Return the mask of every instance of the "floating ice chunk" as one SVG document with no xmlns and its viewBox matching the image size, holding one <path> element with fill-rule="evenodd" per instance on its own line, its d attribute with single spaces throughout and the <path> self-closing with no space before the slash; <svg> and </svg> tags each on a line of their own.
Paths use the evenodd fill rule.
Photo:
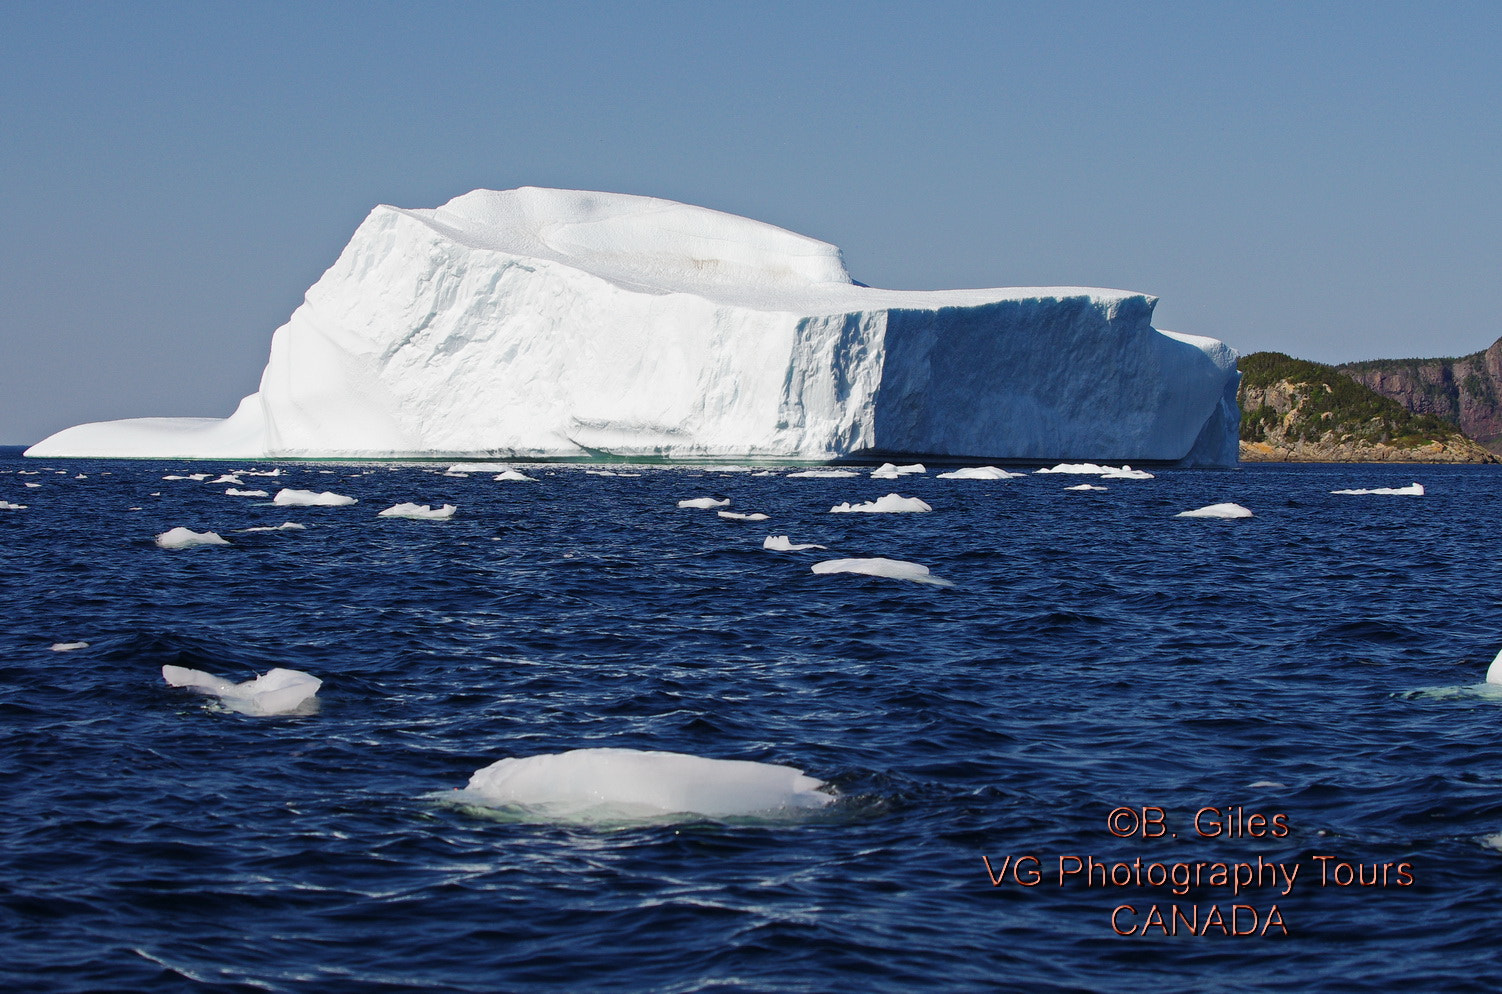
<svg viewBox="0 0 1502 994">
<path fill-rule="evenodd" d="M 519 471 L 512 469 L 508 469 L 503 472 L 492 477 L 494 481 L 519 482 L 537 482 L 534 478 L 530 477 Z"/>
<path fill-rule="evenodd" d="M 1405 496 L 1421 496 L 1425 494 L 1425 488 L 1420 484 L 1416 482 L 1407 487 L 1393 488 L 1354 489 L 1333 490 L 1331 494 L 1344 495 L 1382 495 Z"/>
<path fill-rule="evenodd" d="M 993 466 L 963 468 L 937 474 L 937 479 L 996 480 L 1012 479 L 1022 477 L 1027 474 L 1010 472 Z"/>
<path fill-rule="evenodd" d="M 1132 480 L 1141 480 L 1154 479 L 1155 475 L 1145 471 L 1132 469 L 1128 464 L 1118 468 L 1106 467 L 1106 471 L 1101 475 L 1103 479 Z"/>
<path fill-rule="evenodd" d="M 1086 475 L 1101 475 L 1108 471 L 1106 467 L 1092 463 L 1062 463 L 1048 468 L 1038 468 L 1034 473 L 1041 474 Z"/>
<path fill-rule="evenodd" d="M 768 536 L 764 539 L 763 548 L 772 551 L 798 551 L 816 549 L 822 550 L 828 548 L 822 545 L 812 544 L 796 544 L 791 542 L 787 535 Z"/>
<path fill-rule="evenodd" d="M 758 512 L 748 513 L 741 513 L 729 511 L 718 511 L 718 516 L 725 519 L 730 520 L 752 522 L 768 520 L 769 516 L 767 514 Z"/>
<path fill-rule="evenodd" d="M 225 474 L 213 480 L 208 481 L 211 485 L 224 484 L 235 486 L 243 486 L 245 482 L 233 474 Z"/>
<path fill-rule="evenodd" d="M 1492 662 L 1487 672 L 1485 682 L 1489 684 L 1495 684 L 1502 685 L 1502 652 L 1499 652 Z"/>
<path fill-rule="evenodd" d="M 41 483 L 27 482 L 23 485 L 28 488 L 41 488 Z"/>
<path fill-rule="evenodd" d="M 385 517 L 397 517 L 413 519 L 436 520 L 445 520 L 453 517 L 457 505 L 445 504 L 438 508 L 412 503 L 400 503 L 379 512 L 378 516 Z"/>
<path fill-rule="evenodd" d="M 899 466 L 889 462 L 884 464 L 871 472 L 870 476 L 874 479 L 894 479 L 904 475 L 921 474 L 926 473 L 926 468 L 921 464 L 914 464 Z"/>
<path fill-rule="evenodd" d="M 176 527 L 155 536 L 156 545 L 164 549 L 181 549 L 204 545 L 231 545 L 223 537 L 212 531 L 196 532 L 184 527 Z"/>
<path fill-rule="evenodd" d="M 1498 850 L 1502 850 L 1502 833 L 1497 833 L 1492 835 L 1484 837 L 1481 841 L 1484 846 Z"/>
<path fill-rule="evenodd" d="M 857 472 L 851 470 L 837 469 L 812 469 L 785 474 L 787 479 L 816 478 L 850 478 L 858 476 Z"/>
<path fill-rule="evenodd" d="M 456 475 L 474 473 L 494 473 L 500 471 L 507 471 L 511 468 L 506 463 L 468 462 L 452 464 L 445 471 L 445 475 Z"/>
<path fill-rule="evenodd" d="M 161 478 L 164 480 L 171 481 L 185 480 L 198 481 L 206 480 L 210 474 L 206 473 L 201 474 L 181 475 L 167 475 Z"/>
<path fill-rule="evenodd" d="M 1080 484 L 1075 486 L 1065 487 L 1065 491 L 1096 491 L 1101 492 L 1108 491 L 1106 487 L 1089 484 Z"/>
<path fill-rule="evenodd" d="M 355 498 L 330 492 L 318 492 L 285 488 L 278 491 L 273 500 L 274 504 L 288 506 L 340 506 L 354 504 L 358 502 Z"/>
<path fill-rule="evenodd" d="M 1286 784 L 1280 782 L 1267 780 L 1262 780 L 1250 784 L 1249 789 L 1286 789 Z"/>
<path fill-rule="evenodd" d="M 1254 516 L 1250 510 L 1243 506 L 1233 503 L 1218 503 L 1193 510 L 1182 512 L 1174 516 L 1180 518 L 1211 518 L 1228 519 L 1249 518 Z"/>
<path fill-rule="evenodd" d="M 788 815 L 823 808 L 836 800 L 825 784 L 793 767 L 748 761 L 711 759 L 682 753 L 614 748 L 588 748 L 554 754 L 502 759 L 475 772 L 458 800 L 489 806 L 522 808 L 529 813 L 552 820 L 613 820 L 625 818 L 659 818 L 666 815 L 719 817 Z"/>
<path fill-rule="evenodd" d="M 55 643 L 51 646 L 51 650 L 57 652 L 64 652 L 73 651 L 89 647 L 90 643 L 86 641 L 77 641 L 75 642 L 65 642 Z"/>
<path fill-rule="evenodd" d="M 88 479 L 87 475 L 83 474 L 77 474 L 73 479 Z"/>
<path fill-rule="evenodd" d="M 588 475 L 593 475 L 603 477 L 614 477 L 617 475 L 614 471 L 606 470 L 586 469 L 585 472 Z"/>
<path fill-rule="evenodd" d="M 29 505 L 22 505 L 10 502 L 4 500 L 0 500 L 0 510 L 16 510 L 27 509 Z"/>
<path fill-rule="evenodd" d="M 817 574 L 854 573 L 905 580 L 940 586 L 954 586 L 952 582 L 933 576 L 927 566 L 910 562 L 877 557 L 828 560 L 813 564 L 811 571 Z"/>
<path fill-rule="evenodd" d="M 846 502 L 831 508 L 829 513 L 885 513 L 930 512 L 933 508 L 918 497 L 908 498 L 892 493 L 873 501 L 854 505 Z"/>
<path fill-rule="evenodd" d="M 270 471 L 244 470 L 239 470 L 235 471 L 235 475 L 242 476 L 272 477 L 277 477 L 281 475 L 281 469 L 277 468 Z"/>
<path fill-rule="evenodd" d="M 718 499 L 711 497 L 696 498 L 681 500 L 677 503 L 678 508 L 711 509 L 730 505 L 730 499 Z"/>
<path fill-rule="evenodd" d="M 262 498 L 270 496 L 268 492 L 263 490 L 238 489 L 234 487 L 230 487 L 225 490 L 225 495 L 247 497 L 260 497 Z"/>
<path fill-rule="evenodd" d="M 290 522 L 286 522 L 277 526 L 260 526 L 243 529 L 242 532 L 247 533 L 267 532 L 291 530 L 306 530 L 306 526 L 301 524 Z"/>
<path fill-rule="evenodd" d="M 277 715 L 306 710 L 322 684 L 322 680 L 303 671 L 275 668 L 252 680 L 237 684 L 201 671 L 166 664 L 162 668 L 163 679 L 171 686 L 187 688 L 220 698 L 226 706 L 245 714 L 258 715 Z"/>
</svg>

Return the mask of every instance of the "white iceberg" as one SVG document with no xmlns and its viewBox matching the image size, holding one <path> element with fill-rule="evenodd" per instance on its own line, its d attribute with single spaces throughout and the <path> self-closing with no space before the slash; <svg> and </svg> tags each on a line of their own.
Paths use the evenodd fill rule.
<svg viewBox="0 0 1502 994">
<path fill-rule="evenodd" d="M 789 479 L 820 478 L 852 478 L 858 476 L 857 472 L 851 470 L 835 469 L 813 469 L 788 473 L 785 478 Z"/>
<path fill-rule="evenodd" d="M 1108 488 L 1101 486 L 1086 483 L 1063 488 L 1067 491 L 1093 491 L 1102 492 L 1107 491 Z"/>
<path fill-rule="evenodd" d="M 264 498 L 270 496 L 268 492 L 264 490 L 238 489 L 234 487 L 230 487 L 223 492 L 229 496 L 252 497 Z"/>
<path fill-rule="evenodd" d="M 680 500 L 677 504 L 677 508 L 696 509 L 711 509 L 730 505 L 730 499 L 718 499 L 711 497 L 703 497 Z"/>
<path fill-rule="evenodd" d="M 792 543 L 787 535 L 768 536 L 764 539 L 763 549 L 773 551 L 799 551 L 817 549 L 822 550 L 828 547 L 815 544 L 800 544 Z"/>
<path fill-rule="evenodd" d="M 932 512 L 932 507 L 918 497 L 903 497 L 895 493 L 891 493 L 874 501 L 857 504 L 845 502 L 830 508 L 830 513 L 897 513 Z"/>
<path fill-rule="evenodd" d="M 508 471 L 512 468 L 504 463 L 470 462 L 464 462 L 451 465 L 444 471 L 445 475 L 466 475 L 472 473 L 492 473 Z"/>
<path fill-rule="evenodd" d="M 1119 480 L 1146 480 L 1155 478 L 1154 474 L 1141 470 L 1134 470 L 1129 466 L 1125 465 L 1118 468 L 1107 467 L 1105 472 L 1101 474 L 1102 479 Z"/>
<path fill-rule="evenodd" d="M 181 549 L 209 545 L 231 545 L 226 539 L 212 531 L 196 532 L 184 527 L 175 527 L 155 536 L 155 544 L 164 549 Z"/>
<path fill-rule="evenodd" d="M 438 508 L 433 508 L 428 505 L 421 505 L 414 503 L 400 503 L 379 512 L 377 516 L 386 517 L 395 517 L 426 520 L 446 520 L 452 518 L 457 510 L 456 505 L 450 504 L 444 504 Z"/>
<path fill-rule="evenodd" d="M 536 482 L 534 478 L 530 477 L 519 471 L 512 469 L 508 469 L 501 473 L 494 476 L 493 481 L 514 482 Z"/>
<path fill-rule="evenodd" d="M 244 485 L 244 481 L 232 474 L 225 474 L 215 479 L 206 481 L 212 485 L 221 484 L 226 484 L 237 487 Z"/>
<path fill-rule="evenodd" d="M 285 488 L 278 491 L 273 500 L 274 504 L 285 506 L 343 506 L 358 503 L 356 498 L 329 492 L 318 492 Z"/>
<path fill-rule="evenodd" d="M 926 468 L 921 464 L 913 464 L 901 466 L 889 462 L 881 465 L 870 473 L 872 479 L 895 479 L 901 476 L 926 473 Z"/>
<path fill-rule="evenodd" d="M 27 509 L 29 505 L 23 505 L 2 500 L 0 500 L 0 510 L 18 510 Z"/>
<path fill-rule="evenodd" d="M 277 667 L 252 680 L 237 684 L 205 672 L 172 665 L 163 665 L 162 676 L 170 686 L 190 689 L 219 698 L 228 707 L 241 713 L 252 715 L 276 715 L 309 711 L 315 695 L 322 685 L 322 680 L 305 672 Z"/>
<path fill-rule="evenodd" d="M 553 820 L 580 821 L 636 819 L 660 819 L 667 816 L 734 817 L 784 817 L 821 809 L 836 800 L 825 784 L 793 767 L 748 761 L 712 759 L 682 753 L 615 748 L 586 748 L 555 754 L 502 759 L 475 772 L 464 790 L 445 799 L 488 806 L 519 809 L 533 816 Z"/>
<path fill-rule="evenodd" d="M 853 573 L 904 580 L 940 586 L 954 586 L 952 582 L 933 576 L 927 566 L 915 563 L 879 557 L 869 558 L 851 558 L 828 560 L 813 564 L 811 571 L 818 574 Z"/>
<path fill-rule="evenodd" d="M 985 466 L 981 467 L 967 467 L 937 474 L 937 479 L 989 480 L 1001 480 L 1019 478 L 1026 476 L 1026 474 L 1007 471 L 994 466 Z"/>
<path fill-rule="evenodd" d="M 305 525 L 292 522 L 286 522 L 277 526 L 258 526 L 240 530 L 245 533 L 272 532 L 276 531 L 297 530 L 307 530 Z"/>
<path fill-rule="evenodd" d="M 729 520 L 749 522 L 755 522 L 768 520 L 769 515 L 760 512 L 746 513 L 741 513 L 729 511 L 718 511 L 718 516 L 725 519 Z"/>
<path fill-rule="evenodd" d="M 1502 652 L 1499 652 L 1490 665 L 1486 675 L 1485 682 L 1489 684 L 1502 685 Z"/>
<path fill-rule="evenodd" d="M 74 651 L 89 647 L 90 643 L 86 641 L 76 641 L 74 642 L 65 642 L 55 643 L 50 646 L 51 650 L 57 652 L 63 652 Z"/>
<path fill-rule="evenodd" d="M 1232 519 L 1249 518 L 1254 517 L 1253 512 L 1245 507 L 1235 503 L 1218 503 L 1196 509 L 1182 512 L 1176 515 L 1177 518 L 1201 518 Z"/>
<path fill-rule="evenodd" d="M 1108 479 L 1127 479 L 1138 480 L 1153 479 L 1155 475 L 1145 471 L 1132 469 L 1130 465 L 1114 467 L 1091 463 L 1066 463 L 1047 468 L 1040 468 L 1034 472 L 1041 474 L 1082 475 L 1093 475 Z"/>
<path fill-rule="evenodd" d="M 1420 484 L 1416 482 L 1407 487 L 1394 488 L 1346 489 L 1330 491 L 1333 495 L 1381 495 L 1404 496 L 1421 496 L 1425 494 L 1425 488 Z"/>
<path fill-rule="evenodd" d="M 882 290 L 853 281 L 837 247 L 760 222 L 660 199 L 611 193 L 527 188 L 473 191 L 432 210 L 377 206 L 273 339 L 259 388 L 226 419 L 148 418 L 80 425 L 55 434 L 28 449 L 30 456 L 205 457 L 253 460 L 281 457 L 585 457 L 615 454 L 659 458 L 822 460 L 870 452 L 1018 460 L 1097 458 L 1230 465 L 1237 461 L 1236 354 L 1221 342 L 1152 328 L 1153 296 L 1121 290 L 1070 287 L 927 291 Z"/>
</svg>

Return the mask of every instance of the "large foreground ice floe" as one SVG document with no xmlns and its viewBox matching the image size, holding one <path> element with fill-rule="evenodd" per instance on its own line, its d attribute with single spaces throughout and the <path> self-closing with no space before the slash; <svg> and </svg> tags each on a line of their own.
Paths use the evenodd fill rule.
<svg viewBox="0 0 1502 994">
<path fill-rule="evenodd" d="M 563 821 L 604 821 L 682 817 L 778 817 L 818 810 L 836 800 L 826 784 L 793 767 L 748 761 L 712 759 L 682 753 L 615 748 L 586 748 L 555 754 L 502 759 L 475 772 L 464 790 L 445 795 L 448 801 L 511 809 L 520 816 Z"/>
<path fill-rule="evenodd" d="M 242 713 L 252 715 L 275 715 L 306 712 L 312 708 L 314 698 L 323 680 L 305 672 L 290 669 L 274 668 L 254 679 L 239 684 L 204 672 L 174 665 L 163 665 L 162 676 L 170 686 L 190 689 L 219 698 L 225 706 Z"/>
<path fill-rule="evenodd" d="M 1237 459 L 1236 353 L 1218 341 L 1153 328 L 1155 297 L 1129 291 L 1072 287 L 897 292 L 854 282 L 835 246 L 760 222 L 666 200 L 619 194 L 524 188 L 474 191 L 431 210 L 377 206 L 272 341 L 259 388 L 226 419 L 148 418 L 80 425 L 57 433 L 27 450 L 33 456 L 180 457 L 486 457 L 829 458 L 875 452 L 1001 460 L 1107 459 L 1229 465 Z"/>
</svg>

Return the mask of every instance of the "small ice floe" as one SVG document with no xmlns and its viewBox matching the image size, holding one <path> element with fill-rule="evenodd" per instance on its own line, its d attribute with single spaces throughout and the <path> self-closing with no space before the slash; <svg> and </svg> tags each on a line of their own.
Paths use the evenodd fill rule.
<svg viewBox="0 0 1502 994">
<path fill-rule="evenodd" d="M 241 476 L 272 477 L 277 477 L 281 475 L 281 469 L 277 468 L 269 471 L 247 470 L 237 470 L 234 475 Z"/>
<path fill-rule="evenodd" d="M 1283 783 L 1269 780 L 1262 780 L 1250 784 L 1248 789 L 1286 789 L 1287 785 Z"/>
<path fill-rule="evenodd" d="M 1067 491 L 1090 491 L 1105 492 L 1108 488 L 1101 486 L 1089 484 L 1081 484 L 1063 488 Z"/>
<path fill-rule="evenodd" d="M 386 517 L 395 517 L 426 520 L 446 520 L 453 517 L 456 510 L 456 505 L 446 504 L 434 509 L 428 505 L 421 505 L 414 503 L 400 503 L 379 512 L 377 516 Z"/>
<path fill-rule="evenodd" d="M 985 466 L 981 467 L 967 467 L 937 474 L 937 479 L 989 480 L 1002 480 L 1022 477 L 1027 474 L 1010 472 L 994 466 Z"/>
<path fill-rule="evenodd" d="M 677 501 L 677 508 L 706 509 L 712 509 L 730 505 L 730 499 L 718 499 L 711 497 L 702 497 Z"/>
<path fill-rule="evenodd" d="M 162 668 L 163 679 L 171 686 L 190 689 L 219 698 L 225 706 L 247 715 L 277 715 L 293 713 L 307 713 L 316 707 L 315 695 L 322 685 L 321 679 L 301 671 L 281 668 L 275 668 L 252 680 L 237 684 L 201 671 L 165 664 Z"/>
<path fill-rule="evenodd" d="M 818 574 L 853 573 L 904 580 L 940 586 L 955 586 L 952 582 L 932 575 L 928 567 L 917 563 L 875 557 L 828 560 L 813 564 L 811 571 Z"/>
<path fill-rule="evenodd" d="M 768 520 L 769 515 L 760 512 L 746 513 L 741 513 L 721 510 L 717 512 L 719 517 L 729 520 L 749 522 L 763 521 Z"/>
<path fill-rule="evenodd" d="M 456 472 L 448 471 L 441 474 L 446 477 L 468 479 L 471 474 L 460 472 Z"/>
<path fill-rule="evenodd" d="M 1106 472 L 1101 474 L 1103 479 L 1126 480 L 1146 480 L 1155 478 L 1154 474 L 1145 471 L 1132 469 L 1128 464 L 1117 468 L 1106 467 Z"/>
<path fill-rule="evenodd" d="M 51 651 L 58 652 L 65 652 L 74 651 L 89 647 L 90 643 L 86 641 L 78 641 L 74 642 L 62 642 L 51 644 Z"/>
<path fill-rule="evenodd" d="M 274 504 L 286 506 L 341 506 L 354 504 L 358 502 L 356 498 L 329 492 L 318 492 L 285 488 L 278 491 L 273 500 Z"/>
<path fill-rule="evenodd" d="M 23 485 L 28 488 L 40 488 L 42 485 L 39 483 L 27 482 Z"/>
<path fill-rule="evenodd" d="M 26 509 L 30 506 L 9 502 L 4 500 L 0 500 L 0 510 L 19 510 Z"/>
<path fill-rule="evenodd" d="M 168 481 L 186 480 L 195 481 L 204 481 L 211 475 L 207 473 L 183 475 L 167 475 L 161 478 Z"/>
<path fill-rule="evenodd" d="M 448 802 L 502 809 L 520 818 L 580 822 L 709 818 L 788 818 L 825 808 L 837 799 L 828 785 L 794 767 L 749 761 L 712 759 L 682 753 L 615 748 L 584 748 L 560 753 L 502 759 L 475 772 L 464 789 L 440 796 Z"/>
<path fill-rule="evenodd" d="M 1102 475 L 1108 471 L 1107 467 L 1092 463 L 1061 463 L 1052 467 L 1040 468 L 1034 471 L 1037 474 L 1088 475 Z"/>
<path fill-rule="evenodd" d="M 931 512 L 933 507 L 917 497 L 908 498 L 892 493 L 873 501 L 857 504 L 846 502 L 831 508 L 829 513 L 886 513 Z"/>
<path fill-rule="evenodd" d="M 1355 489 L 1332 490 L 1331 494 L 1342 495 L 1380 495 L 1403 496 L 1421 496 L 1425 494 L 1425 488 L 1420 484 L 1416 482 L 1407 487 L 1389 488 Z"/>
<path fill-rule="evenodd" d="M 1219 503 L 1192 510 L 1181 512 L 1174 516 L 1178 518 L 1205 518 L 1228 519 L 1250 518 L 1254 516 L 1252 511 L 1243 506 L 1233 503 Z"/>
<path fill-rule="evenodd" d="M 292 530 L 307 530 L 305 525 L 292 522 L 285 522 L 277 526 L 260 526 L 247 528 L 240 530 L 244 533 L 270 532 Z"/>
<path fill-rule="evenodd" d="M 593 475 L 603 477 L 614 477 L 617 475 L 614 471 L 606 470 L 586 469 L 584 472 L 588 475 Z"/>
<path fill-rule="evenodd" d="M 238 487 L 244 485 L 244 481 L 238 477 L 232 474 L 226 474 L 207 482 L 212 485 L 225 484 Z"/>
<path fill-rule="evenodd" d="M 924 464 L 912 464 L 899 466 L 889 462 L 883 464 L 871 472 L 870 476 L 874 479 L 894 479 L 901 476 L 927 473 Z"/>
<path fill-rule="evenodd" d="M 800 544 L 792 543 L 787 535 L 769 536 L 764 539 L 763 549 L 771 551 L 783 551 L 790 552 L 816 549 L 823 550 L 828 547 L 815 544 Z"/>
<path fill-rule="evenodd" d="M 494 481 L 511 482 L 537 482 L 534 478 L 530 477 L 519 471 L 512 469 L 508 469 L 492 477 Z"/>
<path fill-rule="evenodd" d="M 446 475 L 456 475 L 474 473 L 494 473 L 498 471 L 505 471 L 511 468 L 504 463 L 488 462 L 465 462 L 451 465 L 444 471 Z"/>
<path fill-rule="evenodd" d="M 1499 652 L 1490 665 L 1485 677 L 1485 683 L 1495 685 L 1502 685 L 1502 652 Z"/>
<path fill-rule="evenodd" d="M 230 487 L 224 491 L 226 495 L 245 497 L 253 497 L 264 498 L 270 496 L 268 492 L 264 490 L 238 489 L 234 487 Z"/>
<path fill-rule="evenodd" d="M 74 476 L 74 479 L 88 479 L 87 475 L 81 473 Z"/>
<path fill-rule="evenodd" d="M 787 479 L 822 478 L 852 478 L 859 475 L 856 471 L 841 469 L 811 469 L 786 474 Z"/>
<path fill-rule="evenodd" d="M 1497 833 L 1485 837 L 1481 839 L 1481 844 L 1486 847 L 1496 850 L 1502 850 L 1502 833 Z"/>
<path fill-rule="evenodd" d="M 196 532 L 184 527 L 176 527 L 155 536 L 155 544 L 164 549 L 182 549 L 206 545 L 231 545 L 228 541 L 214 531 Z"/>
</svg>

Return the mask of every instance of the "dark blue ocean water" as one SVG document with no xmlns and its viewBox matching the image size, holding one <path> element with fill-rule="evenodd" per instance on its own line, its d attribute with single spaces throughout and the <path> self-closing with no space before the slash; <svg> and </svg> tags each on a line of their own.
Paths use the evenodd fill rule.
<svg viewBox="0 0 1502 994">
<path fill-rule="evenodd" d="M 344 508 L 285 508 L 163 475 L 253 468 L 246 464 L 21 460 L 12 449 L 0 462 L 0 525 L 5 610 L 0 632 L 0 987 L 20 991 L 438 991 L 1385 990 L 1493 990 L 1502 980 L 1493 937 L 1502 859 L 1502 696 L 1477 687 L 1502 641 L 1502 469 L 1484 468 L 1251 466 L 1227 472 L 1161 471 L 1155 480 L 1108 482 L 1106 493 L 1065 492 L 1084 478 L 1037 475 L 1005 481 L 787 479 L 681 468 L 610 478 L 563 466 L 529 466 L 535 484 L 442 476 L 442 466 L 285 464 L 280 479 L 245 477 L 246 486 L 335 490 L 361 502 Z M 841 800 L 816 819 L 587 825 L 497 819 L 438 800 L 495 759 L 612 745 L 792 765 L 834 785 Z M 317 714 L 251 718 L 162 683 L 167 662 L 243 680 L 278 665 L 324 678 Z M 1298 871 L 1293 888 L 1091 886 L 1056 874 L 1070 859 L 1164 866 L 1265 861 Z M 809 570 L 834 556 L 882 556 L 925 564 L 955 588 Z M 931 502 L 931 514 L 829 515 L 829 506 L 897 492 Z M 1153 907 L 1226 919 L 1207 936 L 1147 928 Z M 232 546 L 163 551 L 152 537 L 176 525 L 222 533 Z M 1171 836 L 1115 838 L 1109 813 L 1147 807 Z M 400 501 L 459 505 L 449 522 L 377 519 L 376 511 Z M 738 524 L 675 502 L 713 493 L 772 520 Z M 1253 509 L 1251 520 L 1174 520 L 1174 513 L 1225 500 Z M 1407 485 L 1426 486 L 1425 497 L 1332 496 L 1333 488 Z M 1392 864 L 1386 884 L 1338 886 L 1356 865 Z M 830 553 L 762 551 L 768 533 L 830 546 Z M 1009 857 L 1040 873 L 994 886 L 989 872 Z M 1252 836 L 1249 815 L 1282 816 L 1287 834 Z M 306 531 L 240 533 L 291 519 Z"/>
</svg>

